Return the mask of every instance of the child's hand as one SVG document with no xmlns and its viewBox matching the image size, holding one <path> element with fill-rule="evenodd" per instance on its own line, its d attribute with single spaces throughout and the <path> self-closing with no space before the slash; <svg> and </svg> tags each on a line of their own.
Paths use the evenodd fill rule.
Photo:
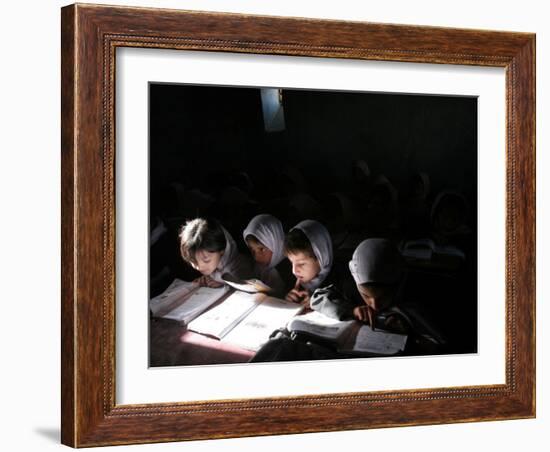
<svg viewBox="0 0 550 452">
<path fill-rule="evenodd" d="M 199 284 L 199 286 L 203 287 L 218 288 L 224 286 L 222 285 L 224 284 L 214 280 L 209 276 L 204 275 L 194 280 L 195 283 Z"/>
<path fill-rule="evenodd" d="M 364 305 L 353 308 L 353 314 L 354 318 L 360 321 L 369 325 L 374 329 L 374 321 L 375 315 L 371 308 L 367 305 Z"/>
<path fill-rule="evenodd" d="M 206 287 L 207 285 L 207 279 L 206 281 L 207 276 L 201 276 L 192 281 L 194 282 L 193 283 L 197 284 L 201 287 Z"/>
<path fill-rule="evenodd" d="M 286 295 L 285 299 L 292 302 L 296 303 L 309 304 L 310 297 L 309 292 L 301 287 L 298 280 L 297 280 L 294 288 Z"/>
<path fill-rule="evenodd" d="M 212 288 L 219 288 L 223 286 L 224 284 L 220 282 L 216 281 L 211 278 L 208 278 L 207 285 L 207 287 Z"/>
</svg>

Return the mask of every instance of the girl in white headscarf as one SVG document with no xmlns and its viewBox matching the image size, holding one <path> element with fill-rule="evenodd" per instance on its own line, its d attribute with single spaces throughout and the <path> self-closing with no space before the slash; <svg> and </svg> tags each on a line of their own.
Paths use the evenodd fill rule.
<svg viewBox="0 0 550 452">
<path fill-rule="evenodd" d="M 434 352 L 446 342 L 441 335 L 427 320 L 420 312 L 419 307 L 413 304 L 404 302 L 403 297 L 404 270 L 401 256 L 396 247 L 392 242 L 386 239 L 373 238 L 365 240 L 357 247 L 349 264 L 350 271 L 355 281 L 356 286 L 363 303 L 353 309 L 353 317 L 368 324 L 373 328 L 380 328 L 398 333 L 409 335 L 409 351 L 424 353 Z"/>
<path fill-rule="evenodd" d="M 398 290 L 403 279 L 402 261 L 401 256 L 393 243 L 385 239 L 372 238 L 362 241 L 356 249 L 349 264 L 349 268 L 357 286 L 358 291 L 365 304 L 354 308 L 353 315 L 358 320 L 369 323 L 373 328 L 375 324 L 375 318 L 377 314 L 395 305 L 398 298 Z"/>
<path fill-rule="evenodd" d="M 304 220 L 291 229 L 285 239 L 285 252 L 292 265 L 292 271 L 296 279 L 295 287 L 286 295 L 288 300 L 296 302 L 309 302 L 310 296 L 324 283 L 332 269 L 333 254 L 331 238 L 326 228 L 319 222 L 312 220 Z"/>
<path fill-rule="evenodd" d="M 374 328 L 408 335 L 407 348 L 405 352 L 409 354 L 426 354 L 437 353 L 445 342 L 441 335 L 423 315 L 417 305 L 403 302 L 403 288 L 405 277 L 401 256 L 393 243 L 386 239 L 373 238 L 362 241 L 357 247 L 349 264 L 350 271 L 356 285 L 356 293 L 345 296 L 340 292 L 334 290 L 321 292 L 311 303 L 312 309 L 339 320 L 355 319 L 367 324 Z"/>
<path fill-rule="evenodd" d="M 212 219 L 197 218 L 187 222 L 182 228 L 180 234 L 180 252 L 185 261 L 203 275 L 195 281 L 204 286 L 217 287 L 223 285 L 222 275 L 227 273 L 238 279 L 245 279 L 252 276 L 252 266 L 249 259 L 239 253 L 235 242 L 227 230 L 216 221 Z"/>
<path fill-rule="evenodd" d="M 250 251 L 255 262 L 255 269 L 259 279 L 271 287 L 276 294 L 284 294 L 285 289 L 285 285 L 276 267 L 285 257 L 284 252 L 284 232 L 281 222 L 274 216 L 267 214 L 261 214 L 253 218 L 243 232 L 243 237 Z"/>
</svg>

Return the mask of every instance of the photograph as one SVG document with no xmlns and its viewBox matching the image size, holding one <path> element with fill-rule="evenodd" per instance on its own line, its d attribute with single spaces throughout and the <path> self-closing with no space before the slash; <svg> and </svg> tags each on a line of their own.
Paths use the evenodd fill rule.
<svg viewBox="0 0 550 452">
<path fill-rule="evenodd" d="M 148 198 L 149 229 L 149 367 L 391 357 L 468 354 L 478 352 L 478 230 L 478 97 L 464 96 L 262 87 L 178 84 L 148 82 L 149 165 Z"/>
</svg>

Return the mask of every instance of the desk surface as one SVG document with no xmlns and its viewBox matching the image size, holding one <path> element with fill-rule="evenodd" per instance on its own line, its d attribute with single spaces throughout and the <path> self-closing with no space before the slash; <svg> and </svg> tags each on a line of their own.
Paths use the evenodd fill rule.
<svg viewBox="0 0 550 452">
<path fill-rule="evenodd" d="M 189 331 L 183 326 L 171 321 L 159 319 L 150 319 L 150 367 L 171 366 L 217 364 L 246 363 L 254 356 L 255 352 L 243 349 L 200 334 Z"/>
</svg>

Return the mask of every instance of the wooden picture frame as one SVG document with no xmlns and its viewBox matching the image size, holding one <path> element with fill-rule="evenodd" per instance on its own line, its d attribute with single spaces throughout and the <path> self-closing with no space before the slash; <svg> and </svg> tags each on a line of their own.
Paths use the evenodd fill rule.
<svg viewBox="0 0 550 452">
<path fill-rule="evenodd" d="M 188 440 L 492 420 L 535 417 L 535 38 L 534 34 L 225 14 L 76 4 L 62 8 L 62 399 L 62 443 L 75 447 Z M 506 69 L 506 317 L 505 384 L 462 387 L 350 393 L 252 399 L 134 405 L 115 404 L 115 111 L 114 99 L 116 47 L 137 47 L 338 58 L 501 67 Z"/>
</svg>

